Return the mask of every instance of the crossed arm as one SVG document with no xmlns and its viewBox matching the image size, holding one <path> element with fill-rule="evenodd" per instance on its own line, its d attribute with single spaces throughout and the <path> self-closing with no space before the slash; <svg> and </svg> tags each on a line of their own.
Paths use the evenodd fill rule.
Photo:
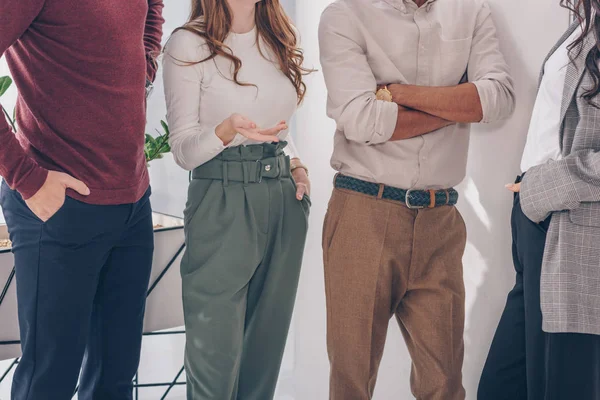
<svg viewBox="0 0 600 400">
<path fill-rule="evenodd" d="M 513 84 L 508 72 L 508 67 L 500 50 L 495 29 L 488 6 L 483 6 L 479 12 L 473 37 L 467 72 L 470 82 L 448 87 L 430 87 L 396 84 L 389 85 L 388 89 L 392 92 L 393 103 L 377 100 L 375 96 L 377 85 L 386 82 L 377 82 L 367 57 L 362 36 L 353 23 L 348 23 L 349 14 L 335 3 L 323 13 L 319 30 L 319 38 L 321 53 L 321 63 L 328 91 L 328 115 L 336 121 L 338 128 L 349 140 L 372 145 L 390 141 L 407 139 L 432 132 L 455 123 L 492 122 L 506 118 L 513 112 L 515 102 Z"/>
<path fill-rule="evenodd" d="M 463 123 L 480 122 L 483 117 L 483 112 L 480 98 L 475 85 L 469 83 L 451 87 L 429 87 L 409 85 L 394 84 L 387 86 L 392 94 L 392 100 L 399 106 L 397 123 L 390 141 L 407 139 L 429 133 L 455 123 Z"/>
</svg>

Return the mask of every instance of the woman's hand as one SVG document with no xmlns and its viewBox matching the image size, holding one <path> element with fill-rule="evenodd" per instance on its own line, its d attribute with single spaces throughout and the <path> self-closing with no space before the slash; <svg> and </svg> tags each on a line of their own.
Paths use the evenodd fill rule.
<svg viewBox="0 0 600 400">
<path fill-rule="evenodd" d="M 306 195 L 310 196 L 310 181 L 307 173 L 304 168 L 295 168 L 292 173 L 293 178 L 296 184 L 297 190 L 296 196 L 298 200 L 302 200 L 305 194 Z"/>
<path fill-rule="evenodd" d="M 274 127 L 267 129 L 259 129 L 255 123 L 243 115 L 237 114 L 233 114 L 219 125 L 216 129 L 216 133 L 225 145 L 229 144 L 235 137 L 237 133 L 239 133 L 249 139 L 260 142 L 278 142 L 279 140 L 277 136 L 280 132 L 288 129 L 286 122 L 282 121 Z"/>
<path fill-rule="evenodd" d="M 505 185 L 506 188 L 511 191 L 515 193 L 519 193 L 520 191 L 520 189 L 521 183 L 512 183 L 514 184 L 509 184 Z"/>
</svg>

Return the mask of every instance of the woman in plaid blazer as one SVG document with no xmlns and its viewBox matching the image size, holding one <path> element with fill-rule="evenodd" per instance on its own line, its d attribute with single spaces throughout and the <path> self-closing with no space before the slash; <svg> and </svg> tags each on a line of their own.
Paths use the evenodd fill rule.
<svg viewBox="0 0 600 400">
<path fill-rule="evenodd" d="M 515 184 L 506 186 L 515 193 L 512 221 L 514 262 L 517 275 L 515 288 L 510 292 L 481 378 L 478 399 L 600 400 L 600 95 L 600 71 L 598 67 L 600 56 L 600 0 L 564 0 L 560 3 L 572 11 L 578 18 L 550 52 L 543 65 L 539 90 L 531 122 L 521 168 L 524 173 Z"/>
</svg>

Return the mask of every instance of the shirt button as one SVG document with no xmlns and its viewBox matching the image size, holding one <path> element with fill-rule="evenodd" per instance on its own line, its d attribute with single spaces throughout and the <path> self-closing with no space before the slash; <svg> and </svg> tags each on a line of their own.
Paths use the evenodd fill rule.
<svg viewBox="0 0 600 400">
<path fill-rule="evenodd" d="M 268 172 L 271 170 L 271 165 L 266 165 L 265 167 L 265 171 Z"/>
</svg>

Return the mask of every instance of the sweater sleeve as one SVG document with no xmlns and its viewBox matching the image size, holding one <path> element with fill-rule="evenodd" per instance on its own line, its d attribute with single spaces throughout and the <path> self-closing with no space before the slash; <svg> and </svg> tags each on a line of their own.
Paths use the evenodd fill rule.
<svg viewBox="0 0 600 400">
<path fill-rule="evenodd" d="M 175 160 L 178 165 L 187 170 L 192 170 L 210 160 L 223 151 L 226 147 L 215 132 L 216 126 L 208 126 L 200 120 L 199 110 L 202 103 L 202 92 L 201 88 L 204 77 L 204 63 L 189 65 L 190 62 L 196 62 L 205 58 L 208 53 L 205 45 L 199 42 L 200 38 L 193 33 L 182 30 L 174 33 L 165 47 L 165 54 L 163 60 L 163 74 L 164 86 L 167 108 L 167 118 L 170 129 L 170 145 Z M 239 134 L 229 146 L 239 144 Z"/>
<path fill-rule="evenodd" d="M 288 145 L 284 149 L 284 153 L 291 159 L 296 159 L 294 158 L 300 159 L 300 155 L 298 150 L 296 146 L 292 135 L 288 132 L 287 136 L 285 140 L 287 141 Z M 297 47 L 301 47 L 300 33 L 298 29 L 294 26 L 294 31 L 296 35 L 297 39 Z"/>
<path fill-rule="evenodd" d="M 43 185 L 47 176 L 47 170 L 42 168 L 26 154 L 4 116 L 3 114 L 0 118 L 0 165 L 0 174 L 10 187 L 20 192 L 24 199 L 32 197 Z M 0 8 L 2 15 L 2 23 L 0 23 L 0 57 L 26 32 L 43 8 L 45 0 L 0 0 Z"/>
<path fill-rule="evenodd" d="M 148 7 L 149 5 L 144 34 L 144 44 L 146 53 L 147 65 L 147 76 L 149 81 L 154 81 L 158 67 L 156 62 L 156 58 L 159 54 L 161 49 L 161 42 L 163 33 L 162 28 L 165 21 L 162 16 L 163 6 L 164 8 L 163 0 L 148 0 Z"/>
</svg>

